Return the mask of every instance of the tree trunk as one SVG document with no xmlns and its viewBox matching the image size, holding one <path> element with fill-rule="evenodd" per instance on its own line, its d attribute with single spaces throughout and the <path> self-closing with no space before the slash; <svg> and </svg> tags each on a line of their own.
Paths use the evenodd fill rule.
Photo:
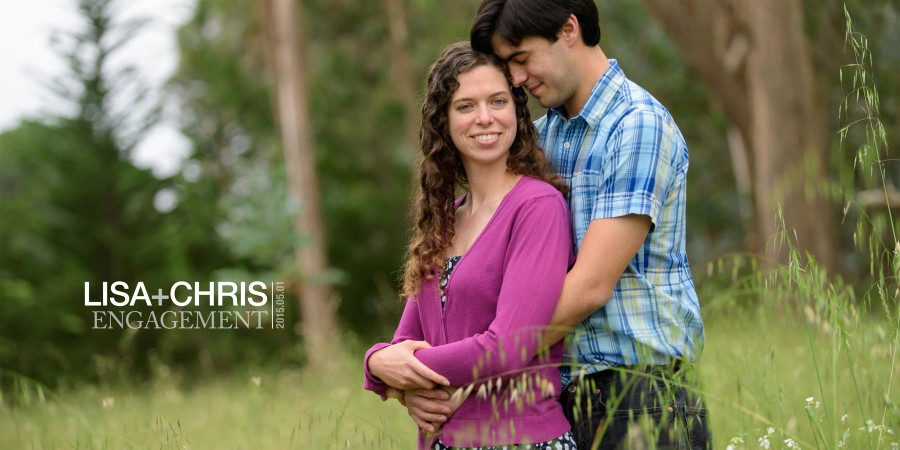
<svg viewBox="0 0 900 450">
<path fill-rule="evenodd" d="M 405 156 L 413 163 L 416 159 L 412 156 L 417 154 L 416 148 L 418 144 L 418 129 L 419 123 L 416 105 L 416 84 L 413 80 L 412 68 L 409 48 L 405 5 L 403 0 L 384 0 L 384 5 L 388 15 L 391 47 L 391 68 L 394 91 L 398 101 L 403 105 L 404 123 L 404 149 L 408 149 Z"/>
<path fill-rule="evenodd" d="M 798 0 L 642 0 L 653 16 L 659 21 L 678 49 L 691 72 L 704 83 L 735 129 L 729 132 L 733 146 L 746 147 L 747 165 L 737 160 L 734 167 L 748 166 L 754 197 L 755 214 L 752 250 L 765 249 L 768 256 L 779 262 L 787 261 L 786 248 L 775 246 L 777 210 L 781 208 L 790 239 L 794 240 L 793 228 L 800 249 L 809 252 L 827 267 L 835 268 L 836 255 L 833 226 L 834 208 L 821 189 L 826 180 L 826 164 L 828 152 L 826 94 L 815 78 L 812 51 L 804 30 L 802 4 Z"/>
<path fill-rule="evenodd" d="M 798 0 L 788 1 L 778 0 L 746 1 L 742 3 L 754 44 L 749 53 L 746 69 L 754 146 L 757 228 L 763 237 L 776 235 L 779 225 L 773 220 L 780 206 L 788 233 L 793 227 L 800 248 L 809 251 L 828 267 L 834 268 L 836 254 L 832 221 L 833 208 L 821 188 L 827 181 L 826 164 L 828 157 L 826 100 L 824 91 L 815 80 L 811 49 L 804 31 L 802 4 Z M 785 260 L 785 249 L 775 247 L 775 254 L 781 262 Z"/>
<path fill-rule="evenodd" d="M 304 24 L 301 10 L 296 0 L 270 0 L 272 25 L 271 32 L 277 91 L 277 114 L 286 164 L 291 197 L 302 206 L 295 219 L 295 230 L 298 236 L 304 237 L 307 243 L 297 245 L 295 259 L 301 275 L 298 294 L 302 319 L 302 327 L 310 367 L 314 369 L 323 367 L 332 357 L 330 350 L 335 342 L 337 333 L 330 287 L 326 279 L 327 259 L 319 203 L 319 195 L 307 102 L 306 77 L 301 60 Z"/>
</svg>

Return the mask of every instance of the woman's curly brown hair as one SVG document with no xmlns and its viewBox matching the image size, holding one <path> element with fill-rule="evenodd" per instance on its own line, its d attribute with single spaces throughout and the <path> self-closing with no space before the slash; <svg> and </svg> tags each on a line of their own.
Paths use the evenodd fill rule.
<svg viewBox="0 0 900 450">
<path fill-rule="evenodd" d="M 527 105 L 527 97 L 523 88 L 514 88 L 509 70 L 504 61 L 495 55 L 474 51 L 468 42 L 458 42 L 447 47 L 431 67 L 427 79 L 425 100 L 422 107 L 422 122 L 419 133 L 420 163 L 417 175 L 418 187 L 412 206 L 415 222 L 406 260 L 401 295 L 410 298 L 418 293 L 423 280 L 433 278 L 443 264 L 443 260 L 454 236 L 454 206 L 456 185 L 467 187 L 467 177 L 458 152 L 449 134 L 448 125 L 449 109 L 452 97 L 459 85 L 458 76 L 480 66 L 493 66 L 503 73 L 510 87 L 517 117 L 517 131 L 507 161 L 508 170 L 515 174 L 524 175 L 547 182 L 565 193 L 565 188 L 559 176 L 555 175 L 541 148 L 537 144 L 537 132 L 533 125 Z"/>
</svg>

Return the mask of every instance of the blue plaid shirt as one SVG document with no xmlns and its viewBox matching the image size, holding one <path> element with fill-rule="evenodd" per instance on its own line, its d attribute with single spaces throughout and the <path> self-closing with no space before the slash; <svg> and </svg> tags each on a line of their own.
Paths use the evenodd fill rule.
<svg viewBox="0 0 900 450">
<path fill-rule="evenodd" d="M 649 234 L 619 281 L 608 304 L 595 312 L 578 325 L 564 357 L 563 383 L 570 382 L 573 367 L 590 374 L 612 366 L 654 365 L 670 363 L 674 357 L 694 361 L 702 350 L 704 333 L 699 306 L 685 249 L 685 213 L 688 154 L 686 143 L 668 111 L 646 91 L 627 79 L 615 60 L 610 60 L 610 66 L 595 86 L 581 112 L 568 121 L 560 110 L 552 109 L 535 123 L 540 135 L 540 143 L 547 153 L 555 169 L 570 188 L 568 200 L 576 244 L 579 250 L 591 220 L 636 214 L 649 216 L 652 222 Z"/>
</svg>

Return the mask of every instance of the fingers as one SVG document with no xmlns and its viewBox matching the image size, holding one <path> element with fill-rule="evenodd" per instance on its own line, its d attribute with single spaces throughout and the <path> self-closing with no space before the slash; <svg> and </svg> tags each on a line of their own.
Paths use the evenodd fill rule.
<svg viewBox="0 0 900 450">
<path fill-rule="evenodd" d="M 412 351 L 414 351 L 423 348 L 431 348 L 430 344 L 426 341 L 418 341 L 408 340 L 402 342 L 396 345 L 403 345 L 407 347 Z"/>
<path fill-rule="evenodd" d="M 368 360 L 368 367 L 372 374 L 390 386 L 400 389 L 431 388 L 435 385 L 435 378 L 439 383 L 449 382 L 445 378 L 437 374 L 426 366 L 413 355 L 414 349 L 430 347 L 428 343 L 423 341 L 405 341 L 400 343 L 386 347 L 372 354 Z"/>
<path fill-rule="evenodd" d="M 430 389 L 435 384 L 449 386 L 450 384 L 449 380 L 445 377 L 434 371 L 420 361 L 414 358 L 410 363 L 410 367 L 417 375 L 426 379 L 431 383 L 430 385 L 422 384 L 422 387 Z M 404 345 L 411 353 L 418 349 L 432 347 L 425 341 L 405 341 L 397 345 Z"/>
<path fill-rule="evenodd" d="M 448 419 L 446 416 L 439 414 L 426 413 L 426 412 L 410 409 L 411 417 L 418 418 L 423 421 L 434 424 L 441 424 L 447 421 Z"/>
<path fill-rule="evenodd" d="M 408 391 L 404 393 L 406 404 L 410 414 L 414 414 L 430 422 L 445 422 L 452 411 L 451 407 L 440 400 L 433 400 L 418 393 L 424 393 L 439 397 L 441 396 L 439 392 L 416 390 L 418 391 Z"/>
<path fill-rule="evenodd" d="M 418 401 L 412 401 L 408 403 L 407 407 L 410 412 L 432 422 L 445 422 L 452 409 L 443 404 L 426 400 L 420 400 Z"/>
<path fill-rule="evenodd" d="M 413 395 L 430 399 L 435 400 L 449 400 L 451 394 L 441 389 L 417 389 L 406 392 L 410 395 Z"/>
<path fill-rule="evenodd" d="M 432 433 L 437 429 L 433 425 L 419 418 L 412 414 L 411 416 L 413 420 L 420 429 L 426 432 Z"/>
<path fill-rule="evenodd" d="M 430 382 L 432 386 L 435 384 L 446 386 L 451 385 L 448 379 L 429 368 L 425 365 L 419 361 L 419 365 L 415 369 L 417 374 L 425 378 Z"/>
<path fill-rule="evenodd" d="M 440 429 L 455 409 L 446 403 L 450 398 L 450 394 L 442 389 L 416 389 L 414 390 L 403 391 L 403 395 L 409 414 L 420 429 L 429 433 L 433 433 Z"/>
<path fill-rule="evenodd" d="M 411 364 L 411 367 L 418 376 L 428 380 L 429 385 L 424 387 L 430 389 L 436 384 L 440 385 L 449 386 L 450 384 L 449 380 L 445 377 L 434 371 L 416 358 L 415 362 Z"/>
</svg>

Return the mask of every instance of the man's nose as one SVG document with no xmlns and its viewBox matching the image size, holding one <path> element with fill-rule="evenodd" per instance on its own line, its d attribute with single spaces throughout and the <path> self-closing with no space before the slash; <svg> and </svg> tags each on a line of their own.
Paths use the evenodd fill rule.
<svg viewBox="0 0 900 450">
<path fill-rule="evenodd" d="M 513 86 L 518 87 L 522 86 L 528 78 L 526 71 L 522 67 L 517 64 L 511 64 L 510 67 L 510 71 L 512 78 Z"/>
</svg>

